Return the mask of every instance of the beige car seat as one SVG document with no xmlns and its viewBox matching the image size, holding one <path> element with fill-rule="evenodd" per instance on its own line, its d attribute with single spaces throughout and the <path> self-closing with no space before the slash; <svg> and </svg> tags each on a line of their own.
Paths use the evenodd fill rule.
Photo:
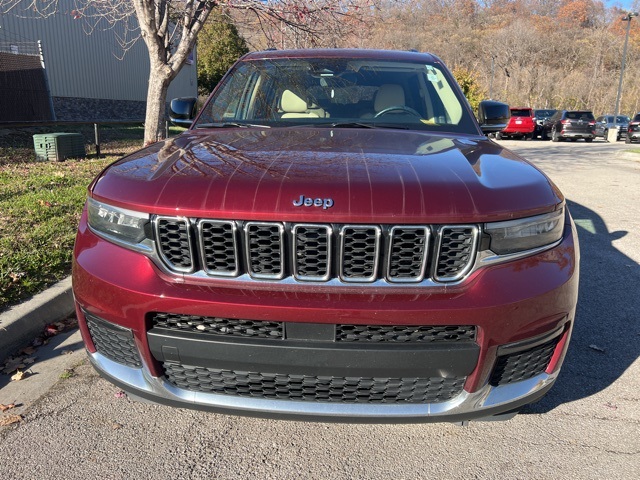
<svg viewBox="0 0 640 480">
<path fill-rule="evenodd" d="M 309 105 L 306 101 L 290 90 L 287 89 L 282 92 L 280 109 L 284 112 L 281 116 L 281 118 L 318 118 L 325 117 L 325 113 L 323 109 L 314 104 Z"/>
<path fill-rule="evenodd" d="M 364 114 L 361 118 L 372 118 L 378 113 L 390 107 L 397 106 L 405 106 L 405 95 L 402 86 L 395 84 L 383 84 L 378 89 L 374 98 L 374 113 L 369 112 Z"/>
</svg>

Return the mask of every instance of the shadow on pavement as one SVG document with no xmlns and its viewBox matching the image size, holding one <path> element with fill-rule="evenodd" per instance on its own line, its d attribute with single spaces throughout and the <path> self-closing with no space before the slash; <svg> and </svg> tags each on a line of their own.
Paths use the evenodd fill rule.
<svg viewBox="0 0 640 480">
<path fill-rule="evenodd" d="M 58 356 L 84 348 L 84 344 L 80 341 L 69 343 L 64 343 L 78 330 L 75 328 L 70 330 L 60 333 L 50 338 L 47 344 L 37 347 L 32 355 L 28 355 L 35 359 L 34 363 L 27 366 L 23 371 L 30 372 L 29 376 L 38 374 L 40 364 Z M 0 389 L 11 382 L 11 374 L 0 374 Z M 0 363 L 0 368 L 3 366 Z"/>
<path fill-rule="evenodd" d="M 614 383 L 640 356 L 640 327 L 637 320 L 640 307 L 640 269 L 638 263 L 621 252 L 613 245 L 614 241 L 627 235 L 625 231 L 610 232 L 602 218 L 595 212 L 579 204 L 567 201 L 577 227 L 581 251 L 581 264 L 579 296 L 576 318 L 572 339 L 560 376 L 552 389 L 540 402 L 527 407 L 522 413 L 541 413 L 549 411 L 562 404 L 588 397 L 602 391 Z"/>
</svg>

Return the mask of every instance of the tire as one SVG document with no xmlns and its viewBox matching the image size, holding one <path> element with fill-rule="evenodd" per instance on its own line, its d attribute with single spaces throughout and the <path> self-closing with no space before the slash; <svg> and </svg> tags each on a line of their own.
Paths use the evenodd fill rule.
<svg viewBox="0 0 640 480">
<path fill-rule="evenodd" d="M 551 134 L 551 138 L 552 142 L 559 142 L 560 140 L 560 138 L 555 129 L 556 128 L 553 128 Z"/>
<path fill-rule="evenodd" d="M 527 134 L 522 137 L 527 141 L 533 140 L 534 138 L 534 132 Z"/>
<path fill-rule="evenodd" d="M 575 138 L 570 138 L 571 143 L 572 142 L 575 142 L 579 139 Z"/>
<path fill-rule="evenodd" d="M 594 138 L 585 138 L 585 142 L 589 143 L 593 142 Z"/>
<path fill-rule="evenodd" d="M 608 129 L 605 129 L 603 132 L 603 140 L 606 142 L 608 142 Z"/>
<path fill-rule="evenodd" d="M 502 133 L 501 132 L 497 132 L 495 135 L 495 137 L 497 140 L 501 140 L 503 137 Z"/>
<path fill-rule="evenodd" d="M 547 134 L 546 130 L 543 129 L 540 134 L 541 140 L 542 140 L 544 141 L 549 140 L 549 138 Z"/>
<path fill-rule="evenodd" d="M 625 144 L 630 144 L 631 142 L 632 144 L 631 139 L 628 134 L 627 137 L 625 139 Z"/>
</svg>

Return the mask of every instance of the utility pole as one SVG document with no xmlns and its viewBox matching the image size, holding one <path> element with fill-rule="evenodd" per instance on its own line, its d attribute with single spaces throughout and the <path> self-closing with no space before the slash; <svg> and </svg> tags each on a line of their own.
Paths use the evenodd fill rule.
<svg viewBox="0 0 640 480">
<path fill-rule="evenodd" d="M 627 25 L 621 66 L 621 70 L 619 82 L 615 107 L 614 118 L 613 126 L 616 127 L 617 121 L 617 116 L 619 115 L 619 111 L 621 95 L 626 59 L 628 43 L 631 22 L 632 18 L 638 16 L 638 12 L 629 12 L 620 20 L 628 22 Z"/>
</svg>

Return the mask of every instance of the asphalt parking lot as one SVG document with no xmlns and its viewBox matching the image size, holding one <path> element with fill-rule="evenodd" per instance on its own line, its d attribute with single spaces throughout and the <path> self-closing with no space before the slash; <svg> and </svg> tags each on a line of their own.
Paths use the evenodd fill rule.
<svg viewBox="0 0 640 480">
<path fill-rule="evenodd" d="M 508 422 L 472 422 L 466 427 L 448 424 L 362 425 L 293 422 L 227 416 L 137 403 L 119 394 L 118 389 L 100 378 L 83 359 L 78 337 L 69 339 L 66 347 L 79 353 L 73 373 L 52 387 L 26 411 L 22 423 L 0 429 L 0 479 L 57 478 L 195 478 L 383 478 L 636 479 L 640 470 L 640 219 L 640 154 L 626 153 L 632 146 L 621 143 L 552 142 L 507 140 L 499 142 L 540 166 L 565 194 L 578 228 L 581 247 L 581 284 L 577 317 L 572 342 L 559 380 L 548 395 Z"/>
</svg>

